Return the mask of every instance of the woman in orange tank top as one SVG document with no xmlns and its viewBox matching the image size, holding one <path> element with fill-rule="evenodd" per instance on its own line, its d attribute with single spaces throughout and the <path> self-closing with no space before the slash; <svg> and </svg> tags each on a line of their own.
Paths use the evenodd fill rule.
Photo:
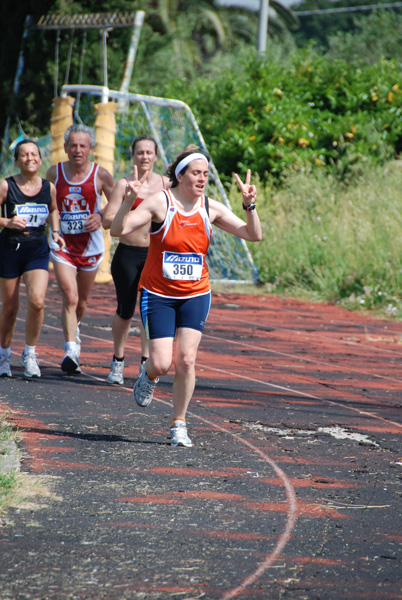
<svg viewBox="0 0 402 600">
<path fill-rule="evenodd" d="M 134 387 L 134 398 L 138 405 L 144 407 L 150 404 L 159 377 L 167 373 L 174 360 L 175 372 L 173 387 L 173 419 L 170 431 L 172 446 L 193 446 L 186 427 L 186 412 L 195 388 L 195 361 L 205 322 L 209 312 L 211 292 L 205 258 L 208 248 L 213 224 L 223 230 L 247 241 L 260 241 L 262 237 L 261 225 L 256 209 L 257 188 L 249 183 L 251 175 L 248 169 L 244 184 L 236 173 L 235 178 L 241 191 L 246 221 L 239 218 L 220 202 L 207 198 L 204 193 L 208 180 L 208 158 L 200 152 L 187 151 L 180 154 L 168 168 L 167 174 L 172 184 L 170 192 L 162 191 L 146 198 L 135 211 L 130 211 L 147 176 L 127 182 L 125 198 L 111 225 L 111 236 L 121 236 L 140 228 L 151 220 L 150 245 L 147 260 L 140 280 L 141 296 L 141 315 L 149 342 L 150 355 Z"/>
</svg>

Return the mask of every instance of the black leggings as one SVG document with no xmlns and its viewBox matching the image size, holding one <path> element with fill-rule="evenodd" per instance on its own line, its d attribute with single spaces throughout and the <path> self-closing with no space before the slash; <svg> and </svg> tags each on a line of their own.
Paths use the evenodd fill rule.
<svg viewBox="0 0 402 600">
<path fill-rule="evenodd" d="M 132 318 L 136 305 L 138 284 L 146 260 L 148 249 L 147 247 L 139 247 L 127 245 L 120 242 L 117 247 L 111 265 L 111 272 L 115 286 L 117 299 L 117 315 L 124 320 L 128 320 Z"/>
</svg>

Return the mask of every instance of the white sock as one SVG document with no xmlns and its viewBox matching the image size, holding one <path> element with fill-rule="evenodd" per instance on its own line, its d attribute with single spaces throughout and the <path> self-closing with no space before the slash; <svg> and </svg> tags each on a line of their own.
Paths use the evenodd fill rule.
<svg viewBox="0 0 402 600">
<path fill-rule="evenodd" d="M 10 357 L 11 355 L 11 348 L 4 348 L 0 346 L 0 356 L 5 356 Z"/>
<path fill-rule="evenodd" d="M 25 347 L 24 354 L 26 355 L 31 354 L 35 354 L 35 346 L 30 346 L 26 344 Z"/>
</svg>

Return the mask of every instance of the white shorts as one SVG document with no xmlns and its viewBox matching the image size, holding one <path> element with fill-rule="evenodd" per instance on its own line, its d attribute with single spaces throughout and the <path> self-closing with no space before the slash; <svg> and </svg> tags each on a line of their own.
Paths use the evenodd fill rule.
<svg viewBox="0 0 402 600">
<path fill-rule="evenodd" d="M 51 250 L 50 253 L 50 259 L 55 262 L 71 266 L 78 270 L 89 271 L 93 271 L 98 269 L 104 257 L 104 253 L 99 254 L 91 256 L 72 255 L 62 250 L 57 251 Z"/>
</svg>

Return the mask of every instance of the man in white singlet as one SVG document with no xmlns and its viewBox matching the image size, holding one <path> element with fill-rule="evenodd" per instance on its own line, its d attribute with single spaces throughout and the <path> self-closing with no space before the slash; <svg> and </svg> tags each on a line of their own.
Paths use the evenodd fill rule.
<svg viewBox="0 0 402 600">
<path fill-rule="evenodd" d="M 109 199 L 114 184 L 112 175 L 104 168 L 90 161 L 89 157 L 95 145 L 95 137 L 92 129 L 79 123 L 68 128 L 64 136 L 65 146 L 68 161 L 54 165 L 47 171 L 47 179 L 56 185 L 57 205 L 60 215 L 60 233 L 66 244 L 65 249 L 56 253 L 51 242 L 51 258 L 53 262 L 57 281 L 63 296 L 62 322 L 65 339 L 64 351 L 65 355 L 61 365 L 62 370 L 69 374 L 80 373 L 79 359 L 80 351 L 79 324 L 85 312 L 87 304 L 104 251 L 104 242 L 101 227 L 102 221 L 101 204 L 102 192 Z"/>
</svg>

